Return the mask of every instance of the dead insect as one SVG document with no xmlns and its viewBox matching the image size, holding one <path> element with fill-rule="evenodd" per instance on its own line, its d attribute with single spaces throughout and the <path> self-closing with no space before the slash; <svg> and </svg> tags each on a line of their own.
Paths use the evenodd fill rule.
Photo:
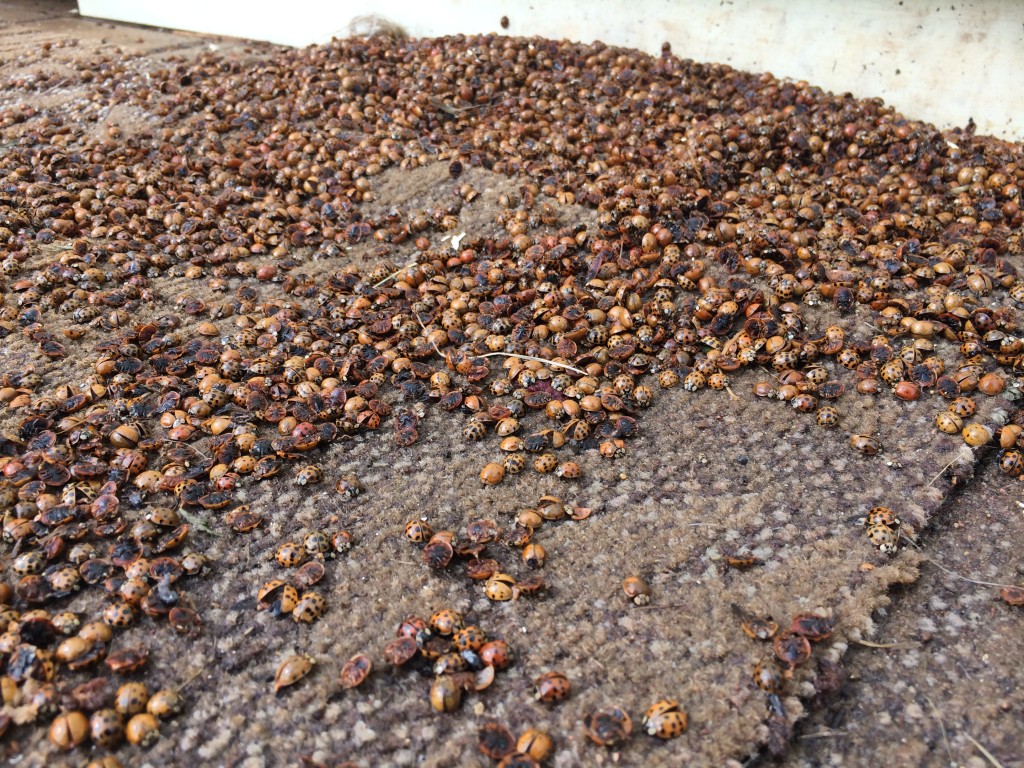
<svg viewBox="0 0 1024 768">
<path fill-rule="evenodd" d="M 350 689 L 358 686 L 365 680 L 372 670 L 372 663 L 368 656 L 364 654 L 357 654 L 350 658 L 341 669 L 339 681 L 343 688 Z"/>
<path fill-rule="evenodd" d="M 274 682 L 274 690 L 277 695 L 283 688 L 293 685 L 310 673 L 315 663 L 315 659 L 307 654 L 291 655 L 283 660 L 277 669 Z"/>
</svg>

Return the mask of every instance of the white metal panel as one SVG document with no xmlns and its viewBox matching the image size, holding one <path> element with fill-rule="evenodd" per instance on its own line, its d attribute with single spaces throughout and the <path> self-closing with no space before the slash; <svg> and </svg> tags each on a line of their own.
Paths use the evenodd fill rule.
<svg viewBox="0 0 1024 768">
<path fill-rule="evenodd" d="M 879 96 L 911 117 L 926 119 L 944 128 L 965 124 L 973 117 L 979 130 L 1019 141 L 1024 135 L 1024 3 L 1016 0 L 932 0 L 860 0 L 856 2 L 822 2 L 818 0 L 647 0 L 590 0 L 580 3 L 528 0 L 393 0 L 389 2 L 298 0 L 78 0 L 81 14 L 142 24 L 303 46 L 350 33 L 354 19 L 375 14 L 398 24 L 411 36 L 432 36 L 491 32 L 573 39 L 633 47 L 657 54 L 666 40 L 677 55 L 695 60 L 727 63 L 739 69 L 770 72 L 781 77 L 805 80 L 837 92 L 849 91 L 861 97 Z M 508 29 L 500 29 L 501 16 L 509 18 Z"/>
</svg>

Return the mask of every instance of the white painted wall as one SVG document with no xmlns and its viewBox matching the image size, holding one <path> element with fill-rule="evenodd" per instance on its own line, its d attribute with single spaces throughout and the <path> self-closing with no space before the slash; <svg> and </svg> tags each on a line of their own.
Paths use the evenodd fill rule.
<svg viewBox="0 0 1024 768">
<path fill-rule="evenodd" d="M 678 56 L 701 61 L 724 62 L 742 70 L 769 71 L 780 77 L 805 80 L 837 92 L 849 91 L 860 97 L 879 96 L 911 117 L 927 119 L 942 128 L 963 125 L 973 117 L 980 131 L 1019 141 L 1024 139 L 1024 3 L 1020 0 L 747 0 L 590 0 L 576 3 L 546 0 L 234 0 L 79 0 L 80 14 L 143 24 L 302 46 L 359 31 L 353 20 L 374 13 L 399 24 L 413 37 L 489 32 L 594 41 L 633 47 L 657 54 L 666 40 Z M 510 19 L 507 31 L 499 26 L 502 15 Z"/>
</svg>

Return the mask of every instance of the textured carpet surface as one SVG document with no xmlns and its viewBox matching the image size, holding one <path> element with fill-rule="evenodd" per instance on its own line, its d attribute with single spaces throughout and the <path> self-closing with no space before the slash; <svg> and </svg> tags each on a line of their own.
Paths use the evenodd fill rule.
<svg viewBox="0 0 1024 768">
<path fill-rule="evenodd" d="M 765 766 L 987 765 L 973 738 L 1006 766 L 1023 765 L 1024 717 L 1020 665 L 1021 613 L 996 600 L 997 585 L 1022 580 L 1024 528 L 1020 483 L 1008 483 L 991 463 L 933 428 L 936 402 L 902 403 L 890 397 L 843 397 L 840 428 L 826 431 L 782 402 L 755 398 L 752 386 L 768 373 L 752 371 L 734 377 L 731 392 L 659 390 L 625 456 L 610 462 L 591 449 L 578 455 L 583 477 L 570 481 L 526 471 L 491 489 L 477 480 L 482 465 L 501 457 L 495 439 L 469 444 L 461 437 L 466 417 L 431 408 L 416 445 L 398 449 L 386 433 L 341 440 L 318 458 L 328 482 L 298 490 L 287 475 L 246 490 L 244 501 L 266 516 L 266 523 L 251 534 L 232 534 L 213 512 L 200 512 L 194 543 L 213 559 L 212 572 L 187 592 L 204 626 L 194 641 L 145 620 L 122 634 L 124 642 L 150 646 L 147 681 L 180 688 L 188 704 L 150 750 L 122 749 L 125 765 L 294 765 L 304 756 L 315 764 L 492 766 L 476 749 L 476 730 L 488 721 L 549 730 L 556 743 L 549 765 Z M 473 519 L 492 518 L 505 529 L 545 493 L 593 511 L 585 520 L 546 523 L 535 535 L 548 552 L 546 595 L 493 604 L 457 564 L 442 575 L 429 570 L 402 530 L 409 519 L 424 518 L 436 529 L 463 530 Z M 389 670 L 380 653 L 405 615 L 426 614 L 452 606 L 513 648 L 516 663 L 451 715 L 437 715 L 428 705 L 429 669 Z M 156 67 L 173 55 L 186 61 L 212 46 L 243 61 L 265 55 L 265 47 L 71 19 L 59 2 L 39 8 L 5 2 L 2 76 L 41 66 L 33 54 L 42 42 L 76 38 L 77 47 L 56 51 L 46 67 L 103 53 L 146 57 Z M 312 528 L 346 528 L 355 540 L 351 552 L 326 563 L 327 613 L 310 627 L 256 612 L 256 591 L 282 571 L 272 559 L 278 545 Z M 500 194 L 517 189 L 516 181 L 473 168 L 455 183 L 443 163 L 407 173 L 394 169 L 375 180 L 373 210 L 420 209 L 439 204 L 469 182 L 482 194 L 461 212 L 455 231 L 484 236 L 497 232 Z M 743 634 L 740 615 L 771 616 L 784 626 L 801 611 L 829 616 L 837 628 L 788 682 L 773 715 L 766 695 L 751 683 L 754 664 L 771 656 L 771 647 Z M 614 704 L 630 712 L 637 730 L 643 710 L 662 697 L 676 698 L 690 717 L 687 734 L 667 743 L 636 735 L 621 750 L 605 751 L 587 742 L 579 725 L 586 711 Z M 4 371 L 33 364 L 49 387 L 78 380 L 91 369 L 100 332 L 94 332 L 56 364 L 39 356 L 33 343 L 12 336 L 0 351 Z M 879 503 L 898 508 L 908 533 L 921 543 L 888 559 L 868 542 L 857 518 Z M 41 730 L 13 729 L 0 747 L 11 765 L 81 765 L 84 756 L 55 754 Z M 272 682 L 279 662 L 292 653 L 309 653 L 318 661 L 309 677 L 275 697 Z M 568 700 L 552 707 L 532 700 L 532 680 L 552 668 L 566 673 L 574 687 Z M 217 300 L 193 281 L 167 277 L 139 321 L 164 314 L 182 292 Z M 116 106 L 90 132 L 116 126 L 127 136 L 157 124 L 156 116 Z M 372 656 L 376 669 L 363 687 L 344 691 L 337 681 L 341 665 L 357 651 Z M 369 246 L 346 253 L 340 262 L 305 262 L 300 271 L 314 277 L 330 274 L 340 263 L 375 264 Z M 653 591 L 649 606 L 633 606 L 620 587 L 628 575 L 642 575 Z M 489 553 L 514 575 L 528 575 L 517 550 L 493 543 Z M 852 433 L 876 435 L 885 450 L 866 458 L 848 447 Z M 333 490 L 334 480 L 346 473 L 359 477 L 364 493 L 348 501 Z M 808 315 L 818 328 L 838 321 L 854 331 L 867 315 L 838 319 L 823 308 Z M 591 212 L 571 206 L 555 207 L 560 223 L 594 224 Z M 58 91 L 20 98 L 50 110 L 76 94 Z M 1010 402 L 984 398 L 981 417 L 998 419 Z M 96 594 L 83 594 L 68 606 L 88 614 L 100 604 Z M 732 568 L 726 558 L 750 554 L 758 565 Z M 781 759 L 766 756 L 793 739 L 793 748 Z M 270 283 L 261 287 L 263 299 L 281 298 Z"/>
</svg>

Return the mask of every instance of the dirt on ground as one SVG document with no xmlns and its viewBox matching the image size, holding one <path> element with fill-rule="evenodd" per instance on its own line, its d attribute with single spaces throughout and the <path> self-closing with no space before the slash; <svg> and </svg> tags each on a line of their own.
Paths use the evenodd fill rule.
<svg viewBox="0 0 1024 768">
<path fill-rule="evenodd" d="M 194 639 L 146 618 L 118 635 L 120 645 L 148 645 L 147 683 L 180 690 L 187 704 L 148 751 L 125 745 L 117 753 L 126 765 L 331 765 L 347 759 L 358 765 L 491 766 L 476 746 L 478 728 L 497 720 L 518 734 L 528 726 L 548 730 L 556 743 L 549 765 L 728 766 L 1024 765 L 1024 684 L 1019 647 L 1024 615 L 998 598 L 999 586 L 1024 581 L 1024 493 L 997 469 L 995 451 L 967 449 L 960 438 L 935 431 L 935 402 L 855 395 L 838 401 L 840 427 L 824 430 L 785 403 L 752 394 L 764 370 L 735 375 L 728 391 L 658 389 L 623 457 L 608 461 L 593 448 L 579 451 L 580 479 L 524 472 L 490 488 L 477 479 L 484 464 L 502 458 L 496 442 L 466 443 L 466 416 L 431 408 L 420 424 L 420 441 L 398 448 L 385 432 L 342 438 L 316 457 L 326 482 L 298 488 L 291 473 L 245 488 L 239 498 L 266 520 L 248 534 L 229 531 L 216 511 L 193 511 L 190 547 L 210 557 L 211 571 L 186 592 L 204 626 Z M 175 67 L 210 49 L 243 64 L 272 54 L 269 46 L 103 23 L 71 16 L 64 2 L 42 4 L 0 3 L 0 78 L 33 77 L 42 70 L 54 83 L 42 91 L 2 96 L 50 115 L 87 93 L 59 84 L 61 68 L 98 55 L 139 57 L 140 66 Z M 584 519 L 547 522 L 534 535 L 547 551 L 546 593 L 498 604 L 456 566 L 437 574 L 403 533 L 410 519 L 462 533 L 471 520 L 492 518 L 505 530 L 547 493 L 591 511 Z M 448 606 L 512 647 L 516 662 L 452 714 L 439 715 L 429 707 L 430 666 L 389 669 L 381 653 L 406 615 L 426 616 Z M 501 197 L 520 193 L 520 181 L 474 167 L 454 180 L 445 161 L 408 171 L 394 168 L 375 178 L 367 216 L 394 208 L 408 214 L 445 205 L 469 183 L 480 195 L 462 207 L 447 237 L 491 236 L 500 230 Z M 323 618 L 308 626 L 255 610 L 260 586 L 284 573 L 273 557 L 278 546 L 309 531 L 350 531 L 353 549 L 325 562 Z M 772 657 L 771 645 L 747 637 L 742 617 L 771 617 L 785 628 L 801 612 L 828 617 L 836 628 L 774 698 L 752 684 L 754 666 Z M 41 376 L 40 392 L 85 379 L 110 332 L 93 326 L 54 361 L 18 333 L 5 339 L 0 355 L 3 372 L 32 368 Z M 64 755 L 50 746 L 43 727 L 12 727 L 0 745 L 9 765 L 82 765 L 86 750 Z M 154 282 L 155 299 L 131 319 L 144 324 L 172 311 L 186 293 L 212 307 L 225 298 L 202 278 L 169 274 Z M 98 108 L 84 132 L 119 140 L 148 135 L 161 123 L 157 115 L 125 104 Z M 580 728 L 585 714 L 608 705 L 624 708 L 633 718 L 634 738 L 612 751 L 594 746 Z M 382 262 L 371 241 L 326 260 L 293 253 L 287 274 L 322 282 L 347 263 L 368 270 Z M 878 504 L 897 508 L 903 523 L 900 553 L 890 559 L 868 542 L 859 519 Z M 665 742 L 640 734 L 643 710 L 665 696 L 678 700 L 690 720 L 686 734 Z M 554 706 L 533 700 L 533 680 L 550 669 L 564 672 L 573 687 L 568 700 Z M 308 678 L 274 695 L 274 674 L 283 659 L 299 652 L 317 660 Z M 356 652 L 370 655 L 375 670 L 360 688 L 345 691 L 337 681 L 343 664 Z M 823 305 L 809 315 L 820 330 L 837 323 L 853 333 L 872 321 L 867 311 L 841 317 Z M 569 222 L 597 230 L 592 209 L 553 202 L 552 231 Z M 1011 399 L 979 397 L 979 418 L 998 425 L 1015 409 Z M 495 544 L 490 555 L 518 579 L 531 574 L 516 549 Z M 650 604 L 637 606 L 622 593 L 622 580 L 638 574 L 651 586 Z M 103 598 L 89 590 L 65 602 L 66 608 L 89 616 L 102 608 Z M 20 275 L 30 277 L 68 244 L 39 247 Z M 870 458 L 849 449 L 852 434 L 876 436 L 884 450 Z M 187 317 L 184 335 L 211 321 L 225 337 L 235 332 L 232 318 Z M 364 491 L 353 499 L 335 492 L 334 483 L 345 474 L 357 476 Z M 261 282 L 261 301 L 296 301 L 273 282 Z M 414 257 L 412 247 L 392 249 L 389 259 L 399 267 Z M 46 320 L 52 332 L 73 325 L 70 317 Z M 8 429 L 21 417 L 8 409 L 0 421 Z M 280 260 L 253 258 L 254 268 Z"/>
</svg>

